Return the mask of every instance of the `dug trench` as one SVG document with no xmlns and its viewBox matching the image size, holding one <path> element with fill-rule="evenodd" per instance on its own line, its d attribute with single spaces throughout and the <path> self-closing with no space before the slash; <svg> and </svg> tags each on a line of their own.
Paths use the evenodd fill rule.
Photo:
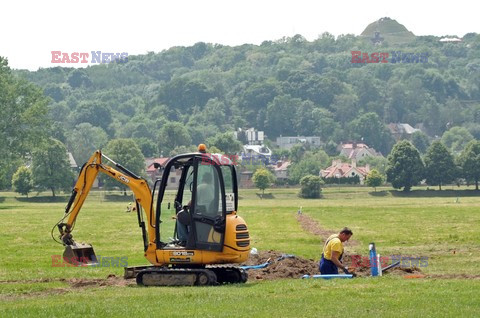
<svg viewBox="0 0 480 318">
<path fill-rule="evenodd" d="M 259 251 L 255 254 L 251 254 L 247 262 L 239 265 L 244 266 L 249 266 L 269 263 L 267 267 L 256 269 L 252 268 L 248 270 L 248 282 L 265 281 L 281 279 L 299 279 L 304 275 L 319 275 L 318 260 L 308 259 L 293 255 L 286 254 L 278 251 L 268 250 L 266 251 Z M 25 298 L 66 293 L 88 288 L 123 287 L 137 286 L 134 279 L 125 279 L 122 277 L 111 274 L 104 279 L 77 278 L 67 279 L 60 278 L 52 279 L 46 278 L 42 279 L 22 280 L 6 280 L 0 281 L 0 284 L 31 283 L 62 282 L 66 282 L 66 287 L 48 289 L 43 291 L 11 295 L 0 295 L 0 299 L 4 300 L 13 299 L 20 297 Z M 416 267 L 402 267 L 398 266 L 390 269 L 384 275 L 408 278 L 454 279 L 480 279 L 480 275 L 454 274 L 423 274 L 420 268 Z M 319 237 L 323 240 L 336 231 L 324 230 L 315 220 L 304 214 L 297 214 L 297 220 L 303 229 L 308 232 Z M 357 277 L 367 277 L 371 276 L 371 268 L 363 265 L 356 267 L 354 271 Z M 350 255 L 344 255 L 344 262 L 347 264 L 352 264 Z M 348 245 L 358 245 L 358 241 L 350 240 Z"/>
</svg>

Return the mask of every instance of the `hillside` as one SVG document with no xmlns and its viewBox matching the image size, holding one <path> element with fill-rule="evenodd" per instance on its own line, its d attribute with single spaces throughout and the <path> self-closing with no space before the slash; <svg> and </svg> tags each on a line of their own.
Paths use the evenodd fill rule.
<svg viewBox="0 0 480 318">
<path fill-rule="evenodd" d="M 386 41 L 391 44 L 395 44 L 406 43 L 411 42 L 415 40 L 415 35 L 410 31 L 403 25 L 399 23 L 395 20 L 387 17 L 385 17 L 369 24 L 366 28 L 360 35 L 369 39 L 374 37 L 376 32 L 379 32 L 381 37 Z"/>
<path fill-rule="evenodd" d="M 336 38 L 326 32 L 313 41 L 308 41 L 300 35 L 275 41 L 266 41 L 259 45 L 244 45 L 233 47 L 200 42 L 190 47 L 176 47 L 157 53 L 129 57 L 127 63 L 90 66 L 84 69 L 60 67 L 39 70 L 34 72 L 16 70 L 16 74 L 38 84 L 51 99 L 49 107 L 53 125 L 52 136 L 64 142 L 75 155 L 80 133 L 89 134 L 91 142 L 99 148 L 112 138 L 136 138 L 146 156 L 170 153 L 176 147 L 197 144 L 219 133 L 233 130 L 239 127 L 253 127 L 265 131 L 270 141 L 281 135 L 319 135 L 325 144 L 335 145 L 345 140 L 363 140 L 382 153 L 388 153 L 393 143 L 392 137 L 386 130 L 385 124 L 399 122 L 421 127 L 430 137 L 441 136 L 448 127 L 463 126 L 476 138 L 480 138 L 480 53 L 480 35 L 472 33 L 465 36 L 462 43 L 440 43 L 436 37 L 416 37 L 413 42 L 393 45 L 387 42 L 375 47 L 362 36 L 342 35 Z M 429 54 L 428 63 L 366 64 L 351 64 L 351 53 L 354 49 L 369 52 L 384 51 L 425 52 Z M 162 129 L 171 122 L 177 122 L 184 138 L 170 147 L 162 141 Z M 399 32 L 407 36 L 412 33 L 392 19 L 381 19 L 378 26 L 392 34 Z M 363 33 L 373 32 L 372 23 Z"/>
</svg>

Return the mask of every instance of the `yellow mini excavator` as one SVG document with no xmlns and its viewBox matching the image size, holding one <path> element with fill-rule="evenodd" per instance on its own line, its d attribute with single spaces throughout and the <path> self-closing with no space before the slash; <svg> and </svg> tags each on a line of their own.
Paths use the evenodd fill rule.
<svg viewBox="0 0 480 318">
<path fill-rule="evenodd" d="M 151 191 L 147 181 L 104 155 L 97 150 L 83 166 L 66 207 L 64 217 L 57 224 L 61 241 L 65 245 L 64 260 L 77 265 L 96 264 L 96 257 L 92 245 L 76 243 L 72 236 L 72 231 L 83 204 L 99 172 L 103 173 L 129 187 L 134 193 L 139 226 L 142 232 L 144 247 L 144 256 L 152 265 L 126 268 L 125 277 L 135 277 L 138 285 L 151 286 L 209 285 L 227 283 L 244 283 L 247 279 L 246 271 L 233 264 L 247 261 L 250 249 L 249 233 L 245 221 L 237 215 L 238 199 L 237 175 L 234 162 L 224 155 L 206 153 L 206 145 L 200 144 L 198 152 L 179 155 L 172 158 L 162 167 L 157 164 L 155 168 L 164 170 L 161 179 L 157 179 Z M 161 241 L 160 225 L 162 221 L 162 203 L 168 183 L 172 179 L 171 173 L 179 174 L 180 178 L 173 203 L 176 215 L 176 224 L 172 238 L 165 242 Z M 102 159 L 106 159 L 111 165 L 102 164 Z"/>
</svg>

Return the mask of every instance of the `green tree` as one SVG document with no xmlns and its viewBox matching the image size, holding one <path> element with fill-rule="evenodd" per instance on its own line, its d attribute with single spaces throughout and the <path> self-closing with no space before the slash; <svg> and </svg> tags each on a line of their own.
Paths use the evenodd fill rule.
<svg viewBox="0 0 480 318">
<path fill-rule="evenodd" d="M 207 143 L 209 147 L 213 146 L 217 148 L 226 154 L 230 155 L 234 155 L 242 151 L 242 146 L 241 142 L 235 139 L 233 132 L 227 132 L 225 133 L 216 135 L 207 139 Z M 207 150 L 208 152 L 208 147 Z"/>
<path fill-rule="evenodd" d="M 383 184 L 384 180 L 384 176 L 379 172 L 375 169 L 372 169 L 367 176 L 367 177 L 365 181 L 366 185 L 370 187 L 374 187 L 376 193 L 376 187 L 377 187 Z"/>
<path fill-rule="evenodd" d="M 358 112 L 358 99 L 357 95 L 353 92 L 349 92 L 348 94 L 344 94 L 336 95 L 330 108 L 335 110 L 335 116 L 338 122 L 340 122 L 342 125 L 354 119 Z"/>
<path fill-rule="evenodd" d="M 303 101 L 297 106 L 295 111 L 296 113 L 294 119 L 296 132 L 300 135 L 307 136 L 312 135 L 312 133 L 317 127 L 316 116 L 319 116 L 313 113 L 315 106 L 313 102 L 306 100 L 308 101 Z"/>
<path fill-rule="evenodd" d="M 319 136 L 324 140 L 332 140 L 334 133 L 340 129 L 340 125 L 334 118 L 334 114 L 330 111 L 326 109 L 322 108 L 315 108 L 312 112 L 312 116 L 315 123 L 316 127 L 314 131 L 314 135 Z"/>
<path fill-rule="evenodd" d="M 472 140 L 467 145 L 459 157 L 459 162 L 462 169 L 462 174 L 466 179 L 475 183 L 476 190 L 480 190 L 478 185 L 480 178 L 480 141 Z"/>
<path fill-rule="evenodd" d="M 293 98 L 289 95 L 282 95 L 274 98 L 273 101 L 268 104 L 266 116 L 265 127 L 266 132 L 268 136 L 272 137 L 276 137 L 282 135 L 291 135 L 295 134 L 294 125 L 294 116 L 291 115 L 292 109 L 296 108 L 301 103 L 301 99 Z"/>
<path fill-rule="evenodd" d="M 48 110 L 47 105 L 49 100 L 44 96 L 42 90 L 30 83 L 15 76 L 9 67 L 6 59 L 0 57 L 0 107 L 1 111 L 0 122 L 0 160 L 0 185 L 2 188 L 11 186 L 11 177 L 16 170 L 19 159 L 24 158 L 31 153 L 31 149 L 42 142 L 47 139 L 48 132 L 50 128 L 50 122 L 48 119 Z"/>
<path fill-rule="evenodd" d="M 198 106 L 202 108 L 213 95 L 211 91 L 201 82 L 197 80 L 189 79 L 185 77 L 177 77 L 163 85 L 159 91 L 158 100 L 161 104 L 165 104 L 176 110 L 181 114 L 191 110 L 194 106 Z"/>
<path fill-rule="evenodd" d="M 390 133 L 377 114 L 371 112 L 362 115 L 358 118 L 354 120 L 351 124 L 355 139 L 361 139 L 368 145 L 378 151 L 384 154 L 389 152 L 390 149 L 393 142 L 393 139 Z"/>
<path fill-rule="evenodd" d="M 366 156 L 362 158 L 358 161 L 358 166 L 364 166 L 367 164 L 369 165 L 371 169 L 373 169 L 377 170 L 380 174 L 385 176 L 385 172 L 388 164 L 388 159 L 382 156 Z"/>
<path fill-rule="evenodd" d="M 96 150 L 103 148 L 108 142 L 108 137 L 106 132 L 102 128 L 93 126 L 89 123 L 82 123 L 78 125 L 74 129 L 67 134 L 67 145 L 76 161 L 79 166 L 80 166 L 88 160 Z"/>
<path fill-rule="evenodd" d="M 299 194 L 300 197 L 305 198 L 320 198 L 321 194 L 321 187 L 324 183 L 319 176 L 311 175 L 307 175 L 303 177 L 302 177 L 300 181 L 301 188 Z"/>
<path fill-rule="evenodd" d="M 289 152 L 290 152 L 289 158 L 295 163 L 297 163 L 301 161 L 307 151 L 305 144 L 301 143 L 297 143 L 292 146 Z"/>
<path fill-rule="evenodd" d="M 33 152 L 32 159 L 32 171 L 34 183 L 38 188 L 51 190 L 53 198 L 55 196 L 55 190 L 67 190 L 72 184 L 74 180 L 74 175 L 71 169 L 66 148 L 59 140 L 51 139 L 46 145 L 42 145 Z"/>
<path fill-rule="evenodd" d="M 430 142 L 428 136 L 424 133 L 420 131 L 417 131 L 412 134 L 411 140 L 413 145 L 418 149 L 420 153 L 424 154 L 429 146 L 430 146 Z"/>
<path fill-rule="evenodd" d="M 330 160 L 329 156 L 322 150 L 319 150 L 316 152 L 307 151 L 304 156 L 299 162 L 295 162 L 288 167 L 288 175 L 289 183 L 298 184 L 303 177 L 307 175 L 319 175 L 321 169 L 327 167 Z"/>
<path fill-rule="evenodd" d="M 455 179 L 457 172 L 456 166 L 454 162 L 454 157 L 446 147 L 439 141 L 434 141 L 431 145 L 427 150 L 424 160 L 425 164 L 425 175 L 427 184 L 432 185 L 438 185 L 440 191 L 443 184 L 447 184 L 451 182 Z"/>
<path fill-rule="evenodd" d="M 133 139 L 112 139 L 107 145 L 105 149 L 104 154 L 110 158 L 117 163 L 121 165 L 130 171 L 139 176 L 144 175 L 145 167 L 145 159 L 140 149 Z M 104 180 L 107 187 L 119 186 L 124 192 L 125 196 L 127 187 L 121 183 L 111 178 L 102 177 Z"/>
<path fill-rule="evenodd" d="M 424 166 L 418 151 L 409 141 L 404 140 L 397 143 L 393 148 L 387 159 L 388 163 L 386 171 L 387 181 L 392 183 L 393 188 L 399 189 L 403 187 L 405 192 L 410 191 L 412 186 L 416 185 L 423 179 L 424 171 Z"/>
<path fill-rule="evenodd" d="M 157 144 L 153 141 L 145 137 L 138 137 L 140 138 L 135 138 L 135 141 L 141 150 L 143 155 L 146 157 L 154 157 L 157 155 L 158 151 Z"/>
<path fill-rule="evenodd" d="M 245 114 L 245 118 L 246 118 L 248 122 L 254 122 L 259 109 L 266 109 L 268 104 L 275 98 L 280 90 L 279 85 L 276 81 L 268 80 L 267 81 L 258 83 L 256 82 L 249 85 L 246 89 L 242 90 L 239 103 L 242 110 Z"/>
<path fill-rule="evenodd" d="M 338 149 L 337 151 L 337 146 L 338 146 L 333 140 L 329 140 L 323 147 L 326 152 L 329 156 L 335 156 L 339 154 Z"/>
<path fill-rule="evenodd" d="M 93 84 L 92 83 L 89 77 L 84 70 L 80 69 L 74 69 L 68 78 L 68 82 L 71 87 L 74 88 L 78 88 L 82 86 L 89 87 Z"/>
<path fill-rule="evenodd" d="M 15 173 L 12 178 L 12 186 L 14 191 L 23 195 L 26 195 L 28 198 L 28 194 L 33 188 L 33 179 L 31 170 L 25 166 L 22 166 L 18 168 L 18 169 Z"/>
<path fill-rule="evenodd" d="M 186 127 L 182 124 L 178 122 L 169 122 L 164 125 L 161 129 L 159 135 L 159 147 L 160 151 L 162 151 L 164 155 L 169 153 L 177 147 L 182 146 L 190 146 L 191 142 L 191 138 Z"/>
<path fill-rule="evenodd" d="M 262 199 L 264 194 L 265 189 L 269 187 L 275 180 L 275 179 L 271 172 L 264 168 L 260 168 L 262 169 L 257 169 L 253 175 L 252 179 L 255 185 L 258 189 L 262 190 Z"/>
<path fill-rule="evenodd" d="M 168 155 L 172 157 L 177 155 L 189 153 L 198 152 L 198 146 L 191 145 L 189 146 L 180 146 L 173 149 Z M 215 147 L 211 147 L 207 148 L 207 151 L 211 153 L 219 153 Z"/>
<path fill-rule="evenodd" d="M 207 125 L 212 124 L 217 127 L 221 127 L 223 125 L 227 122 L 226 115 L 226 111 L 227 107 L 225 103 L 217 98 L 213 98 L 208 100 L 202 112 L 203 116 L 202 121 L 201 119 L 201 124 Z"/>
<path fill-rule="evenodd" d="M 467 129 L 463 127 L 453 127 L 445 132 L 442 136 L 441 140 L 443 144 L 447 147 L 454 153 L 460 153 L 464 149 L 466 145 L 469 141 L 473 140 L 473 137 Z"/>
<path fill-rule="evenodd" d="M 113 136 L 114 132 L 111 126 L 113 121 L 112 117 L 112 113 L 110 107 L 104 103 L 100 102 L 83 102 L 74 110 L 76 111 L 72 114 L 74 123 L 76 125 L 83 123 L 89 123 L 93 126 L 100 127 L 111 136 Z"/>
</svg>

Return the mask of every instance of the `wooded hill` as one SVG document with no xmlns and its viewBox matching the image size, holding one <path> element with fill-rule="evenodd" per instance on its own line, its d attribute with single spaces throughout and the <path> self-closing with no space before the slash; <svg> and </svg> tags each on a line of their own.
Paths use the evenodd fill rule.
<svg viewBox="0 0 480 318">
<path fill-rule="evenodd" d="M 265 132 L 272 141 L 279 135 L 315 135 L 331 145 L 347 140 L 362 140 L 384 154 L 389 153 L 394 141 L 384 125 L 393 122 L 408 123 L 413 126 L 419 125 L 430 137 L 441 136 L 446 130 L 461 125 L 476 139 L 480 139 L 480 35 L 475 33 L 465 34 L 460 43 L 442 43 L 439 37 L 429 36 L 416 37 L 404 43 L 389 43 L 388 37 L 380 44 L 374 45 L 368 36 L 341 35 L 336 38 L 327 32 L 310 42 L 300 35 L 254 45 L 247 44 L 234 47 L 200 42 L 190 47 L 174 47 L 161 52 L 128 57 L 128 62 L 92 66 L 82 69 L 55 67 L 32 72 L 19 70 L 14 73 L 42 87 L 46 95 L 50 97 L 49 112 L 53 123 L 52 136 L 65 143 L 74 154 L 80 139 L 88 140 L 92 147 L 101 147 L 114 138 L 136 138 L 145 156 L 168 155 L 175 147 L 197 144 L 221 132 L 232 131 L 239 127 L 254 127 Z M 352 63 L 352 50 L 370 54 L 378 52 L 428 53 L 428 63 Z M 171 137 L 179 140 L 162 140 L 162 130 L 169 122 L 178 122 Z"/>
</svg>

